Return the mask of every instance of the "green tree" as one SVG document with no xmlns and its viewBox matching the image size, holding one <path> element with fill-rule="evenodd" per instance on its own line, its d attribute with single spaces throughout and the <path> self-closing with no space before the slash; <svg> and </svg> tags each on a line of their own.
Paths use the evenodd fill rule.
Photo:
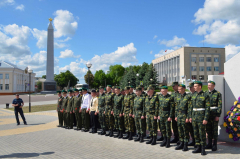
<svg viewBox="0 0 240 159">
<path fill-rule="evenodd" d="M 153 64 L 151 63 L 146 74 L 143 79 L 143 84 L 146 89 L 150 84 L 152 85 L 156 85 L 157 83 L 157 73 L 154 67 L 153 68 Z"/>
<path fill-rule="evenodd" d="M 84 77 L 85 81 L 89 86 L 90 87 L 94 87 L 93 82 L 94 84 L 94 77 L 91 71 L 89 69 L 87 73 Z M 89 80 L 88 81 L 88 79 L 89 79 Z"/>
<path fill-rule="evenodd" d="M 105 86 L 105 81 L 107 78 L 105 72 L 103 70 L 99 70 L 95 72 L 94 79 L 94 84 L 95 88 L 98 88 L 100 86 Z"/>
<path fill-rule="evenodd" d="M 136 74 L 134 70 L 133 71 L 133 67 L 130 67 L 129 71 L 127 72 L 126 73 L 121 81 L 120 86 L 123 88 L 127 86 L 131 86 L 130 85 L 134 87 L 136 87 Z"/>
<path fill-rule="evenodd" d="M 36 83 L 38 91 L 41 91 L 42 89 L 42 83 L 43 82 L 39 81 Z"/>
<path fill-rule="evenodd" d="M 46 75 L 42 75 L 42 78 L 45 79 L 46 79 Z"/>
<path fill-rule="evenodd" d="M 138 75 L 136 78 L 136 86 L 140 85 L 140 81 L 143 81 L 144 77 L 146 74 L 148 70 L 149 66 L 148 64 L 144 62 L 138 72 L 139 77 Z"/>
<path fill-rule="evenodd" d="M 68 86 L 69 80 L 70 82 L 70 87 L 73 87 L 78 83 L 79 79 L 74 76 L 68 69 L 66 72 L 61 72 L 60 74 L 56 75 L 55 75 L 54 79 L 57 83 L 58 87 L 59 85 L 61 89 Z"/>
<path fill-rule="evenodd" d="M 108 77 L 107 75 L 108 79 L 109 84 L 108 82 L 109 85 L 111 83 L 111 85 L 119 85 L 120 81 L 121 81 L 122 77 L 124 74 L 125 69 L 122 65 L 116 64 L 118 65 L 111 65 L 109 68 Z M 111 79 L 111 82 L 110 81 Z"/>
</svg>

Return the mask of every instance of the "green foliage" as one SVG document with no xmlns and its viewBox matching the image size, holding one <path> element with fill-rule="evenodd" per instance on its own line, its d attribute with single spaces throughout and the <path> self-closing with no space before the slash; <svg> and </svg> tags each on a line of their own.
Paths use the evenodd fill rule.
<svg viewBox="0 0 240 159">
<path fill-rule="evenodd" d="M 74 76 L 68 69 L 66 72 L 61 72 L 60 74 L 56 75 L 55 75 L 54 79 L 57 83 L 57 85 L 61 87 L 61 89 L 68 86 L 69 80 L 70 82 L 70 87 L 73 87 L 78 83 L 79 79 Z"/>
<path fill-rule="evenodd" d="M 105 72 L 103 70 L 100 70 L 96 71 L 96 72 L 94 76 L 94 81 L 93 86 L 94 88 L 98 88 L 100 86 L 105 86 L 105 81 L 107 78 Z"/>
<path fill-rule="evenodd" d="M 132 66 L 126 67 L 125 70 L 127 70 L 127 73 L 130 69 L 131 67 L 135 73 L 138 73 L 141 68 L 141 66 L 139 65 L 134 65 Z"/>
<path fill-rule="evenodd" d="M 121 65 L 111 65 L 109 68 L 108 77 L 107 75 L 108 81 L 107 85 L 108 84 L 115 85 L 119 85 L 120 81 L 121 80 L 123 75 L 124 75 L 125 68 Z"/>
<path fill-rule="evenodd" d="M 146 73 L 143 79 L 143 84 L 145 88 L 146 89 L 150 84 L 152 85 L 156 85 L 157 83 L 157 73 L 153 65 L 154 64 L 150 64 L 150 65 L 147 72 Z"/>
<path fill-rule="evenodd" d="M 120 84 L 121 87 L 123 88 L 127 86 L 132 85 L 134 87 L 136 87 L 136 74 L 134 70 L 133 71 L 133 67 L 130 67 L 129 71 L 124 75 L 123 79 Z"/>
<path fill-rule="evenodd" d="M 148 70 L 149 66 L 148 64 L 144 62 L 138 72 L 139 76 L 136 77 L 136 86 L 140 85 L 140 81 L 143 81 L 143 79 L 146 74 Z"/>
<path fill-rule="evenodd" d="M 85 76 L 84 77 L 85 81 L 89 86 L 90 87 L 94 87 L 93 82 L 94 84 L 94 77 L 91 71 L 89 70 Z M 88 79 L 89 79 L 89 80 L 88 81 Z"/>
<path fill-rule="evenodd" d="M 43 82 L 39 81 L 36 83 L 38 91 L 41 91 L 42 89 L 42 83 Z"/>
<path fill-rule="evenodd" d="M 46 75 L 42 75 L 42 78 L 45 79 L 46 79 Z"/>
</svg>

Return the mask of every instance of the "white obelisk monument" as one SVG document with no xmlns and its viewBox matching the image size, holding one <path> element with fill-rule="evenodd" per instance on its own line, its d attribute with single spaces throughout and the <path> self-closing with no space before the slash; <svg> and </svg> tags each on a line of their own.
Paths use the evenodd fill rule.
<svg viewBox="0 0 240 159">
<path fill-rule="evenodd" d="M 46 74 L 46 79 L 43 83 L 43 92 L 41 93 L 55 93 L 56 91 L 56 82 L 54 80 L 54 30 L 52 24 L 52 20 L 50 17 L 49 20 L 50 22 L 48 27 L 47 42 L 47 57 Z"/>
</svg>

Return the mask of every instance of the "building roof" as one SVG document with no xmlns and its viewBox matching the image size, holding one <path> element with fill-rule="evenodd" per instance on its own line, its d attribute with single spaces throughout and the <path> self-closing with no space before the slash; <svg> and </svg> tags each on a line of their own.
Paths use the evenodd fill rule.
<svg viewBox="0 0 240 159">
<path fill-rule="evenodd" d="M 0 61 L 0 67 L 5 68 L 16 68 L 21 70 L 23 69 L 21 69 L 15 65 L 9 62 L 4 61 Z"/>
</svg>

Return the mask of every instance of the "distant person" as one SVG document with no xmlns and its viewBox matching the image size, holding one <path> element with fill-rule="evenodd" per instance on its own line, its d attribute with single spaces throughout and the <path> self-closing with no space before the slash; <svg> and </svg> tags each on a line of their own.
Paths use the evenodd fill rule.
<svg viewBox="0 0 240 159">
<path fill-rule="evenodd" d="M 22 99 L 18 97 L 20 96 L 17 94 L 14 96 L 17 97 L 13 100 L 12 105 L 14 108 L 15 115 L 17 123 L 17 125 L 20 125 L 19 116 L 18 118 L 18 114 L 19 112 L 21 116 L 25 126 L 26 124 L 27 126 L 27 123 L 24 116 L 22 108 L 24 105 L 24 103 Z"/>
</svg>

